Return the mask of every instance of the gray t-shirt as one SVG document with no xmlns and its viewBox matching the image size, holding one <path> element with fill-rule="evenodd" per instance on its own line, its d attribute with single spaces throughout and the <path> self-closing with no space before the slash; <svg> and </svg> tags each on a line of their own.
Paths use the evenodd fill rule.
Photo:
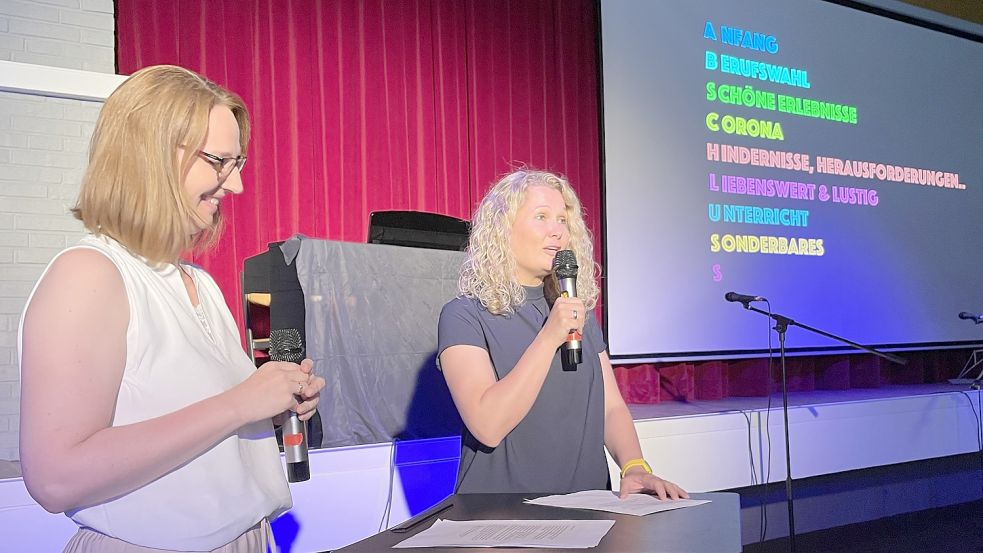
<svg viewBox="0 0 983 553">
<path fill-rule="evenodd" d="M 607 349 L 592 313 L 588 313 L 584 330 L 582 362 L 575 371 L 563 371 L 558 351 L 554 357 L 539 395 L 527 415 L 494 449 L 479 442 L 465 427 L 462 431 L 462 451 L 456 492 L 461 493 L 567 493 L 591 489 L 606 489 L 610 487 L 604 445 L 604 395 L 599 353 Z M 443 306 L 438 325 L 438 357 L 446 348 L 457 345 L 473 345 L 487 350 L 498 380 L 505 377 L 513 368 L 544 325 L 549 313 L 549 306 L 540 287 L 526 287 L 527 300 L 510 315 L 492 315 L 475 299 L 458 297 Z"/>
</svg>

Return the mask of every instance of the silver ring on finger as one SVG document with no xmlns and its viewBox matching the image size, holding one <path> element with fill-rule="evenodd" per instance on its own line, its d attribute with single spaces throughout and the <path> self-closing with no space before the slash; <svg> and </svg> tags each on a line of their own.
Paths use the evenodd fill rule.
<svg viewBox="0 0 983 553">
<path fill-rule="evenodd" d="M 576 320 L 578 319 L 578 312 L 575 308 L 573 311 L 573 319 Z"/>
<path fill-rule="evenodd" d="M 301 395 L 303 394 L 304 384 L 300 382 L 298 382 L 298 391 L 296 395 L 300 396 Z"/>
</svg>

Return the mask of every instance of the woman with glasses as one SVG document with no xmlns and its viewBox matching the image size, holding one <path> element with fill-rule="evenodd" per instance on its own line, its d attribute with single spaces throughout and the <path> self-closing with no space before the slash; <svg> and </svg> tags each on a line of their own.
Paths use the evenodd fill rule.
<svg viewBox="0 0 983 553">
<path fill-rule="evenodd" d="M 65 512 L 81 527 L 64 550 L 112 552 L 179 551 L 264 551 L 272 539 L 268 522 L 292 506 L 270 419 L 289 409 L 305 420 L 313 415 L 325 380 L 313 375 L 311 363 L 270 362 L 256 370 L 241 347 L 234 321 L 215 282 L 204 271 L 181 260 L 184 254 L 213 244 L 219 233 L 222 203 L 244 190 L 241 175 L 249 133 L 248 112 L 239 97 L 187 69 L 155 65 L 133 74 L 105 101 L 92 136 L 88 166 L 74 213 L 90 234 L 52 260 L 29 298 L 20 329 L 21 406 L 20 451 L 25 484 L 33 497 L 49 512 Z"/>
<path fill-rule="evenodd" d="M 599 295 L 591 238 L 583 220 L 579 200 L 567 180 L 548 172 L 522 170 L 503 176 L 480 202 L 473 218 L 467 255 L 459 276 L 459 296 L 444 306 L 438 322 L 438 351 L 440 367 L 465 425 L 457 486 L 458 493 L 564 493 L 608 488 L 607 448 L 621 468 L 620 496 L 639 491 L 673 499 L 689 497 L 679 486 L 655 476 L 643 457 L 631 415 L 618 389 L 600 330 L 591 312 Z M 580 269 L 575 272 L 577 297 L 561 297 L 552 267 L 560 250 L 571 250 Z M 582 360 L 579 366 L 563 366 L 560 346 L 572 336 L 582 340 Z"/>
</svg>

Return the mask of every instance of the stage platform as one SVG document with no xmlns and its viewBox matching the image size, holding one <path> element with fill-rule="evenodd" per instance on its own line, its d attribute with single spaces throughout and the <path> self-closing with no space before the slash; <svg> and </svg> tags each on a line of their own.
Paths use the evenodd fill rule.
<svg viewBox="0 0 983 553">
<path fill-rule="evenodd" d="M 980 394 L 964 385 L 932 384 L 835 391 L 796 392 L 790 395 L 789 415 L 793 477 L 798 479 L 976 452 L 980 446 L 979 426 Z M 312 479 L 292 486 L 294 509 L 273 525 L 283 549 L 296 553 L 333 549 L 352 543 L 411 517 L 452 492 L 459 454 L 459 437 L 452 437 L 317 450 L 311 453 Z M 767 398 L 734 398 L 712 401 L 673 402 L 630 406 L 645 455 L 659 474 L 695 492 L 729 490 L 785 480 L 784 436 L 781 395 L 772 395 L 770 413 Z M 0 481 L 0 525 L 13 548 L 24 550 L 58 550 L 74 531 L 74 526 L 65 516 L 48 514 L 31 500 L 19 477 Z M 781 531 L 783 503 L 772 514 L 773 530 Z M 617 483 L 617 468 L 611 463 L 613 482 Z M 745 536 L 745 542 L 753 541 L 757 536 Z"/>
<path fill-rule="evenodd" d="M 979 425 L 980 393 L 966 386 L 943 383 L 861 389 L 796 392 L 789 395 L 789 429 L 793 479 L 974 452 L 980 449 Z M 785 481 L 784 435 L 781 394 L 774 394 L 769 398 L 761 397 L 685 402 L 667 402 L 651 405 L 629 405 L 647 458 L 662 474 L 697 492 L 746 487 L 768 481 Z"/>
<path fill-rule="evenodd" d="M 967 385 L 956 385 L 945 383 L 934 384 L 894 385 L 871 388 L 857 388 L 846 390 L 822 390 L 795 392 L 789 393 L 789 407 L 881 400 L 949 393 L 958 393 L 977 394 Z M 648 419 L 721 413 L 731 411 L 767 410 L 770 401 L 772 409 L 783 406 L 781 393 L 776 393 L 769 397 L 733 397 L 719 400 L 697 401 L 670 401 L 654 404 L 633 404 L 629 405 L 633 418 L 636 422 Z"/>
</svg>

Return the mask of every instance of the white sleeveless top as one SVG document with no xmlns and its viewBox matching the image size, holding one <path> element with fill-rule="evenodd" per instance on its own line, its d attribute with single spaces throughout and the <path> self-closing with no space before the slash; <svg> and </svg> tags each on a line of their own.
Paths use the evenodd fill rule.
<svg viewBox="0 0 983 553">
<path fill-rule="evenodd" d="M 129 323 L 126 333 L 126 360 L 112 425 L 121 426 L 161 416 L 223 392 L 245 380 L 256 369 L 242 349 L 234 321 L 215 282 L 203 270 L 184 264 L 196 283 L 201 310 L 197 313 L 192 305 L 178 268 L 172 264 L 154 269 L 110 237 L 88 235 L 76 247 L 94 248 L 108 257 L 120 271 L 129 303 Z M 194 551 L 215 549 L 237 538 L 265 517 L 274 518 L 293 506 L 270 420 L 249 424 L 197 457 L 143 487 L 109 501 L 66 513 L 79 525 L 142 546 L 171 550 Z M 23 339 L 23 316 L 19 332 L 19 347 Z"/>
</svg>

